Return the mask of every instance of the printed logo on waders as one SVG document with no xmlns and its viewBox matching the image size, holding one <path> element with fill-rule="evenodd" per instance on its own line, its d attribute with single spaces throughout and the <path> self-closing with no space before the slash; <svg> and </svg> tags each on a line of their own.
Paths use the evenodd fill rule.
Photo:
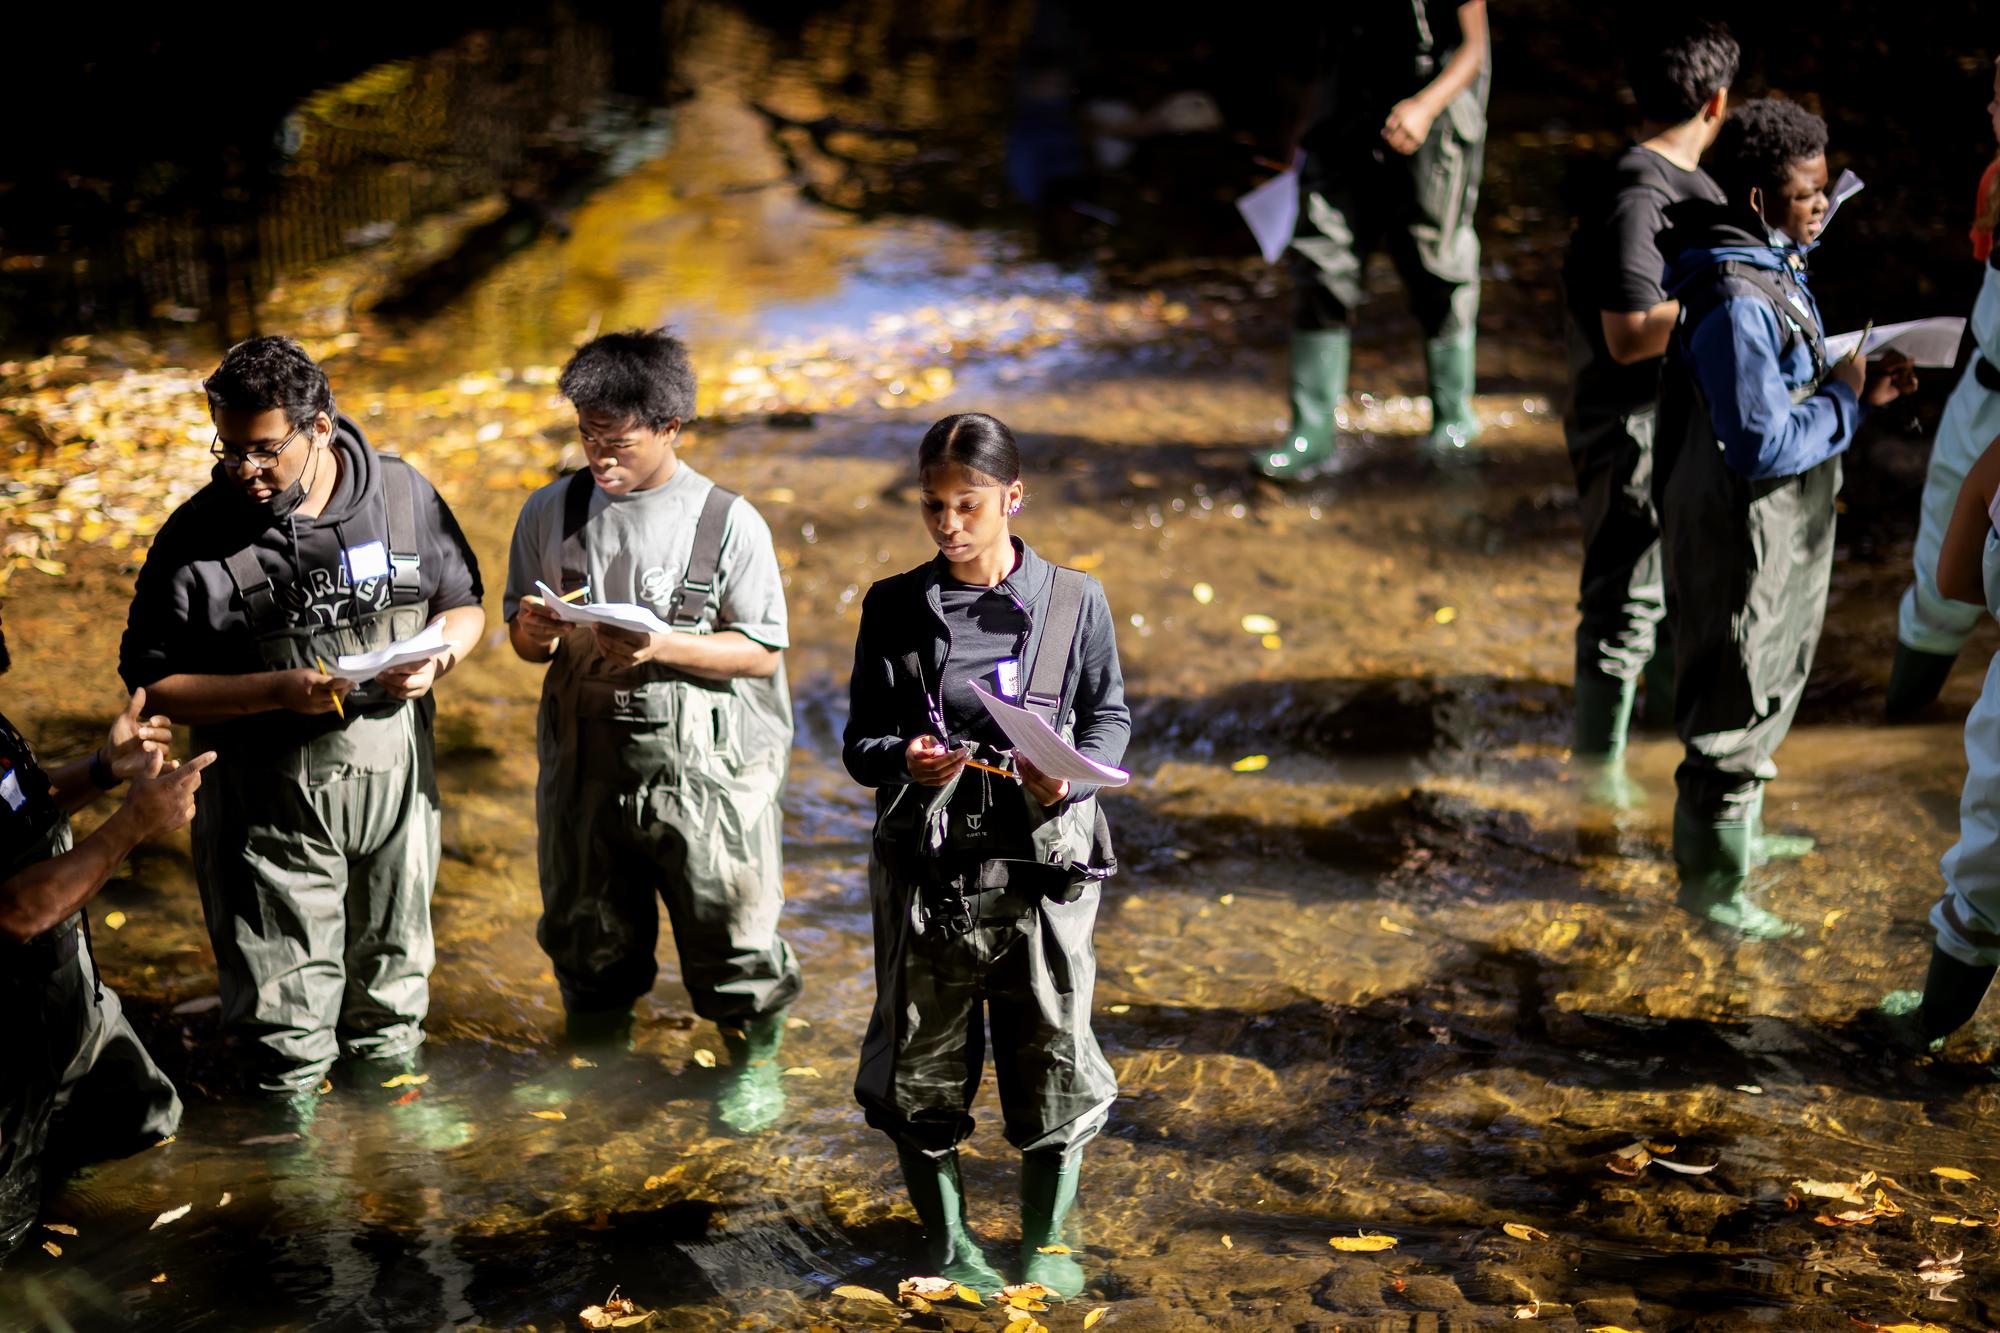
<svg viewBox="0 0 2000 1333">
<path fill-rule="evenodd" d="M 624 710 L 630 707 L 633 696 L 633 691 L 629 689 L 614 689 L 613 693 L 614 705 L 618 710 Z"/>
<path fill-rule="evenodd" d="M 983 813 L 977 813 L 964 815 L 967 831 L 974 833 L 980 832 L 983 819 Z"/>
</svg>

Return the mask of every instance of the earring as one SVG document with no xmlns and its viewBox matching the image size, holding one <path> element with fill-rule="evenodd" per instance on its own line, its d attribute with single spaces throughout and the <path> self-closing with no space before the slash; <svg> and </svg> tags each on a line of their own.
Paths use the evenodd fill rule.
<svg viewBox="0 0 2000 1333">
<path fill-rule="evenodd" d="M 1017 516 L 1021 511 L 1022 506 L 1021 502 L 1017 501 L 1011 504 L 1008 512 L 1010 516 Z"/>
</svg>

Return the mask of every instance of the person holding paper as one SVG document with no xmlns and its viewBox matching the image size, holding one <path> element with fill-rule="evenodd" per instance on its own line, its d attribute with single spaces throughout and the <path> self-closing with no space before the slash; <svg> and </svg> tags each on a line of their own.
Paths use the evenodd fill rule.
<svg viewBox="0 0 2000 1333">
<path fill-rule="evenodd" d="M 780 798 L 789 765 L 793 720 L 782 659 L 789 640 L 783 581 L 769 528 L 750 502 L 716 486 L 676 453 L 680 430 L 695 411 L 696 384 L 686 347 L 664 331 L 606 334 L 582 347 L 563 369 L 559 388 L 575 408 L 588 468 L 530 495 L 514 531 L 504 606 L 512 648 L 525 661 L 546 665 L 537 730 L 538 863 L 543 904 L 537 939 L 552 961 L 572 1042 L 630 1047 L 634 1006 L 654 985 L 660 902 L 664 901 L 694 1011 L 720 1026 L 734 1074 L 715 1111 L 724 1127 L 746 1134 L 770 1127 L 783 1110 L 778 1054 L 788 1008 L 802 988 L 798 962 L 777 928 L 783 904 Z M 538 582 L 580 599 L 652 608 L 663 629 L 564 624 L 535 590 Z"/>
<path fill-rule="evenodd" d="M 429 909 L 439 854 L 439 808 L 434 773 L 432 688 L 482 637 L 478 563 L 444 500 L 412 466 L 372 448 L 355 423 L 337 411 L 325 374 L 293 339 L 256 337 L 233 346 L 203 385 L 215 428 L 213 479 L 166 521 L 141 568 L 121 647 L 120 672 L 129 688 L 146 687 L 155 706 L 193 727 L 196 745 L 222 757 L 202 791 L 192 831 L 195 872 L 217 961 L 225 1027 L 245 1048 L 245 1075 L 267 1093 L 311 1093 L 340 1055 L 406 1063 L 422 1041 L 434 955 Z M 436 618 L 456 645 L 357 687 L 326 669 L 342 654 L 372 652 L 414 635 Z"/>
<path fill-rule="evenodd" d="M 869 1122 L 894 1140 L 905 1182 L 926 1233 L 926 1270 L 990 1293 L 1002 1284 L 967 1227 L 957 1147 L 969 1134 L 989 1027 L 1007 1139 L 1021 1152 L 1019 1276 L 1069 1298 L 1082 1291 L 1083 1270 L 1059 1245 L 1078 1186 L 1082 1149 L 1103 1127 L 1117 1086 L 1090 1027 L 1095 969 L 1092 935 L 1102 881 L 1116 870 L 1108 827 L 1091 786 L 1053 779 L 1004 751 L 1006 740 L 979 691 L 1034 709 L 1082 755 L 1116 769 L 1131 731 L 1111 614 L 1102 587 L 1085 573 L 1055 568 L 1011 532 L 1024 495 L 1018 447 L 1006 425 L 987 415 L 966 412 L 939 420 L 917 450 L 924 523 L 938 555 L 918 567 L 873 585 L 862 604 L 843 755 L 850 775 L 876 792 L 877 815 L 869 864 L 876 944 L 877 1000 L 860 1056 L 855 1092 Z"/>
<path fill-rule="evenodd" d="M 67 1164 L 139 1152 L 175 1134 L 182 1102 L 125 1017 L 117 994 L 98 978 L 86 916 L 92 901 L 140 841 L 181 828 L 193 815 L 197 790 L 213 753 L 181 765 L 167 758 L 169 718 L 145 713 L 146 693 L 139 689 L 111 725 L 105 743 L 90 755 L 44 769 L 26 739 L 0 716 L 0 1262 L 22 1243 L 42 1203 L 45 1176 Z M 81 842 L 75 842 L 67 815 L 129 782 L 121 806 Z M 0 633 L 0 676 L 11 666 L 4 631 Z"/>
<path fill-rule="evenodd" d="M 1300 203 L 1293 242 L 1295 293 L 1290 353 L 1290 425 L 1284 440 L 1251 456 L 1254 470 L 1276 480 L 1309 480 L 1339 467 L 1339 411 L 1348 384 L 1354 310 L 1363 300 L 1366 259 L 1378 243 L 1385 243 L 1408 292 L 1410 307 L 1421 328 L 1433 418 L 1425 446 L 1433 459 L 1461 459 L 1482 429 L 1472 405 L 1480 247 L 1473 223 L 1483 165 L 1489 62 L 1485 0 L 1347 0 L 1333 8 L 1321 42 L 1316 84 L 1302 109 Z"/>
<path fill-rule="evenodd" d="M 1996 184 L 1996 163 L 1982 177 L 1976 202 L 1973 246 L 1986 263 L 1970 323 L 1973 344 L 1969 359 L 1938 423 L 1922 496 L 1920 524 L 1913 553 L 1914 581 L 1904 592 L 1899 609 L 1897 641 L 1884 709 L 1892 719 L 1910 716 L 1938 697 L 1958 655 L 1980 619 L 1981 605 L 1953 599 L 1940 591 L 1936 574 L 1938 555 L 1966 470 L 2000 431 L 2000 256 L 1992 248 L 1993 226 L 2000 213 L 2000 184 Z M 1988 112 L 1996 139 L 2000 139 L 2000 63 L 1996 63 L 1993 96 Z"/>
<path fill-rule="evenodd" d="M 1628 55 L 1629 79 L 1645 128 L 1640 139 L 1615 160 L 1603 194 L 1586 209 L 1572 240 L 1564 270 L 1571 390 L 1563 427 L 1577 482 L 1584 543 L 1574 670 L 1574 757 L 1589 776 L 1591 797 L 1615 806 L 1633 804 L 1639 794 L 1625 777 L 1623 759 L 1631 715 L 1642 674 L 1651 715 L 1672 716 L 1672 650 L 1656 642 L 1666 611 L 1657 513 L 1652 496 L 1653 440 L 1662 360 L 1680 308 L 1666 293 L 1660 239 L 1672 210 L 1690 200 L 1724 203 L 1719 186 L 1697 165 L 1723 124 L 1740 51 L 1727 29 L 1699 20 L 1677 20 L 1650 32 Z"/>
<path fill-rule="evenodd" d="M 1797 929 L 1749 899 L 1746 890 L 1750 867 L 1773 855 L 1802 854 L 1811 841 L 1770 839 L 1760 832 L 1763 790 L 1803 693 L 1822 625 L 1832 565 L 1841 462 L 1866 405 L 1884 405 L 1916 385 L 1907 360 L 1891 356 L 1870 374 L 1854 359 L 1828 365 L 1818 307 L 1805 282 L 1804 251 L 1815 241 L 1827 204 L 1826 123 L 1793 103 L 1769 99 L 1744 103 L 1726 122 L 1711 158 L 1727 204 L 1692 207 L 1674 222 L 1667 291 L 1682 307 L 1663 373 L 1655 453 L 1669 612 L 1676 653 L 1677 727 L 1686 751 L 1678 770 L 1672 841 L 1682 907 L 1726 928 L 1765 939 Z"/>
</svg>

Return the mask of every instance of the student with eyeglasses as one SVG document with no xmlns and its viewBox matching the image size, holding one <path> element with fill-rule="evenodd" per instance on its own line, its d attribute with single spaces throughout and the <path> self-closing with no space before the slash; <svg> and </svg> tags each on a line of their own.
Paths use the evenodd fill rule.
<svg viewBox="0 0 2000 1333">
<path fill-rule="evenodd" d="M 245 1076 L 267 1093 L 311 1093 L 340 1056 L 408 1065 L 422 1040 L 434 954 L 429 909 L 439 854 L 439 807 L 434 776 L 432 687 L 477 645 L 485 629 L 478 564 L 446 503 L 413 467 L 371 447 L 356 424 L 337 410 L 324 373 L 292 338 L 259 336 L 232 347 L 204 386 L 215 427 L 213 479 L 167 520 L 141 569 L 121 648 L 120 674 L 220 756 L 201 791 L 192 828 L 195 870 L 217 962 L 225 1028 L 245 1047 Z M 357 686 L 336 672 L 340 655 L 374 651 L 416 634 L 440 620 L 445 649 Z"/>
</svg>

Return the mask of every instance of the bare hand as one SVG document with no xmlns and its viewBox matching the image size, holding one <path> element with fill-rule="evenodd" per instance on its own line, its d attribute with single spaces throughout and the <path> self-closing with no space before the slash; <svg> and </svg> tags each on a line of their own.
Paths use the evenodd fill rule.
<svg viewBox="0 0 2000 1333">
<path fill-rule="evenodd" d="M 611 666 L 621 669 L 632 668 L 646 663 L 666 660 L 666 643 L 672 638 L 671 634 L 643 633 L 608 625 L 597 625 L 593 627 L 599 652 Z"/>
<path fill-rule="evenodd" d="M 130 812 L 138 824 L 143 837 L 157 836 L 180 828 L 191 820 L 195 812 L 195 793 L 201 783 L 201 772 L 216 760 L 216 753 L 210 750 L 185 763 L 166 761 L 158 774 L 136 779 L 129 789 L 122 810 Z"/>
<path fill-rule="evenodd" d="M 275 689 L 279 707 L 302 714 L 315 715 L 335 711 L 335 701 L 355 689 L 352 681 L 313 669 L 297 668 L 274 673 L 276 678 Z"/>
<path fill-rule="evenodd" d="M 171 720 L 163 715 L 143 716 L 146 690 L 142 687 L 133 692 L 126 708 L 111 724 L 102 754 L 106 765 L 118 780 L 127 781 L 159 772 L 171 734 Z"/>
<path fill-rule="evenodd" d="M 962 772 L 970 752 L 966 750 L 949 750 L 936 736 L 926 735 L 914 739 L 906 748 L 906 764 L 914 782 L 920 785 L 932 787 L 943 786 Z"/>
<path fill-rule="evenodd" d="M 1395 103 L 1381 131 L 1384 140 L 1397 152 L 1407 156 L 1415 154 L 1427 139 L 1435 119 L 1435 114 L 1418 99 L 1412 98 Z"/>
<path fill-rule="evenodd" d="M 563 636 L 565 624 L 549 611 L 539 595 L 530 594 L 519 599 L 513 624 L 520 638 L 530 646 L 540 651 L 546 651 Z"/>
<path fill-rule="evenodd" d="M 1862 394 L 1865 386 L 1866 370 L 1858 355 L 1846 357 L 1835 363 L 1830 371 L 1830 379 L 1849 387 L 1858 399 Z"/>
<path fill-rule="evenodd" d="M 1903 394 L 1915 392 L 1918 383 L 1913 361 L 1899 352 L 1890 352 L 1870 366 L 1865 389 L 1860 392 L 1861 399 L 1870 407 L 1880 407 L 1894 401 Z"/>
<path fill-rule="evenodd" d="M 1044 775 L 1025 759 L 1017 754 L 1015 758 L 1016 769 L 1024 786 L 1030 795 L 1045 808 L 1053 806 L 1067 797 L 1070 791 L 1070 783 L 1065 779 L 1051 779 Z"/>
<path fill-rule="evenodd" d="M 421 698 L 430 691 L 439 673 L 443 658 L 442 654 L 421 661 L 383 671 L 376 677 L 388 696 L 398 700 L 413 700 Z"/>
</svg>

